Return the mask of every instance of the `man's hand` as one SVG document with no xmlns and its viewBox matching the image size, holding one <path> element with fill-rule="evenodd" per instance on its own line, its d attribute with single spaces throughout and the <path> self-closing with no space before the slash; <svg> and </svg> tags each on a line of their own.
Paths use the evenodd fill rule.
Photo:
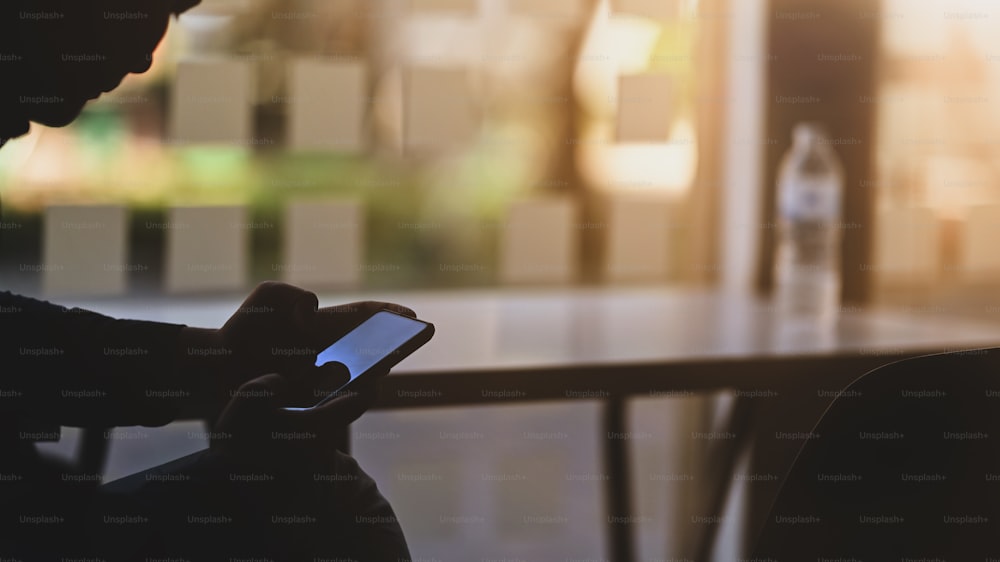
<svg viewBox="0 0 1000 562">
<path fill-rule="evenodd" d="M 283 376 L 272 373 L 255 378 L 239 387 L 221 414 L 212 432 L 211 450 L 229 463 L 283 473 L 325 466 L 343 434 L 344 429 L 366 411 L 376 398 L 378 377 L 372 377 L 360 382 L 356 388 L 318 407 L 302 411 L 288 411 L 283 409 L 302 388 L 296 388 L 296 383 Z M 336 390 L 348 377 L 345 366 L 332 363 L 330 371 L 319 378 L 319 383 L 329 391 Z"/>
<path fill-rule="evenodd" d="M 193 369 L 202 379 L 202 398 L 206 403 L 197 415 L 212 423 L 223 406 L 233 397 L 232 393 L 245 382 L 268 373 L 279 373 L 293 384 L 289 405 L 312 405 L 322 397 L 323 388 L 309 388 L 310 381 L 321 381 L 325 373 L 327 385 L 332 378 L 343 377 L 343 373 L 331 365 L 320 367 L 313 366 L 316 354 L 377 312 L 386 309 L 414 317 L 413 310 L 390 303 L 368 301 L 318 309 L 318 299 L 314 293 L 284 283 L 266 282 L 259 285 L 219 330 L 206 330 L 185 327 L 181 335 L 181 368 Z"/>
</svg>

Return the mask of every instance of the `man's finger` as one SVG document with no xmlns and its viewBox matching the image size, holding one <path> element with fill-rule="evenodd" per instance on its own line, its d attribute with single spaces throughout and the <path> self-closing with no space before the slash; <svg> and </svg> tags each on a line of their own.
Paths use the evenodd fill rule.
<svg viewBox="0 0 1000 562">
<path fill-rule="evenodd" d="M 347 366 L 338 361 L 332 361 L 320 366 L 315 367 L 314 372 L 317 381 L 315 387 L 320 388 L 329 389 L 331 392 L 336 390 L 351 381 L 351 374 Z"/>
<path fill-rule="evenodd" d="M 294 295 L 290 295 L 293 303 L 293 320 L 296 326 L 301 333 L 308 334 L 312 333 L 316 328 L 316 312 L 318 309 L 318 298 L 314 293 L 296 288 L 301 293 Z"/>
<path fill-rule="evenodd" d="M 417 318 L 416 312 L 411 309 L 407 307 L 393 303 L 380 303 L 384 305 L 383 308 L 411 318 Z"/>
<path fill-rule="evenodd" d="M 292 378 L 291 393 L 288 405 L 292 405 L 300 407 L 310 407 L 324 399 L 330 394 L 338 390 L 350 381 L 350 374 L 346 366 L 339 362 L 331 362 L 319 367 L 311 367 L 301 370 Z"/>
<path fill-rule="evenodd" d="M 244 322 L 247 316 L 251 315 L 264 321 L 277 323 L 284 322 L 292 324 L 295 330 L 301 334 L 311 333 L 315 329 L 314 318 L 318 305 L 318 299 L 314 293 L 285 283 L 268 281 L 258 284 L 244 300 L 236 312 L 227 322 L 223 329 L 232 324 Z"/>
<path fill-rule="evenodd" d="M 377 397 L 378 391 L 377 379 L 370 379 L 364 382 L 352 386 L 351 390 L 347 391 L 343 395 L 333 399 L 321 406 L 304 411 L 288 412 L 289 416 L 296 418 L 298 422 L 316 427 L 327 429 L 337 427 L 345 427 L 355 421 L 373 405 Z"/>
</svg>

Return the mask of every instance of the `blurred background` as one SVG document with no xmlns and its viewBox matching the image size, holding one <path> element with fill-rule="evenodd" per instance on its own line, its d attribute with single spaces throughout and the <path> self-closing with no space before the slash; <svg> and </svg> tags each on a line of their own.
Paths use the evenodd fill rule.
<svg viewBox="0 0 1000 562">
<path fill-rule="evenodd" d="M 480 286 L 503 282 L 550 283 L 705 280 L 712 277 L 713 193 L 717 191 L 717 136 L 723 105 L 718 93 L 720 21 L 700 17 L 698 1 L 624 3 L 615 9 L 608 2 L 561 0 L 544 4 L 515 1 L 207 1 L 173 23 L 147 74 L 130 76 L 117 90 L 92 103 L 73 126 L 55 131 L 39 126 L 4 150 L 0 164 L 5 220 L 11 224 L 4 236 L 5 273 L 28 287 L 37 286 L 59 256 L 47 255 L 42 232 L 46 208 L 69 205 L 124 206 L 126 251 L 123 291 L 172 289 L 168 259 L 174 207 L 239 208 L 244 232 L 217 242 L 245 256 L 227 283 L 190 284 L 192 290 L 232 290 L 261 279 L 286 278 L 314 288 Z M 310 256 L 289 217 L 301 202 L 333 204 L 342 220 L 322 226 L 346 240 L 337 251 L 351 251 L 353 270 L 334 271 Z M 555 222 L 525 235 L 511 234 L 510 221 L 540 222 Z M 556 262 L 525 256 L 537 236 Z M 647 229 L 629 223 L 628 213 L 653 211 L 655 218 Z M 79 277 L 53 293 L 79 293 L 83 282 Z M 654 245 L 645 256 L 634 247 L 646 240 Z M 694 67 L 708 63 L 715 71 L 695 74 Z"/>
<path fill-rule="evenodd" d="M 992 246 L 1000 229 L 1000 11 L 979 0 L 205 0 L 172 23 L 148 73 L 127 78 L 119 88 L 91 103 L 74 124 L 61 130 L 38 126 L 0 151 L 0 270 L 4 287 L 48 298 L 111 298 L 173 294 L 236 296 L 265 278 L 288 281 L 327 294 L 468 288 L 542 287 L 557 292 L 589 287 L 701 288 L 769 295 L 775 239 L 775 181 L 796 122 L 823 122 L 844 169 L 841 275 L 844 308 L 891 307 L 996 320 L 1000 305 L 1000 254 Z M 566 536 L 528 536 L 502 525 L 487 533 L 468 507 L 494 501 L 461 494 L 446 483 L 416 493 L 402 474 L 449 474 L 460 469 L 425 459 L 418 447 L 394 460 L 362 437 L 357 447 L 389 482 L 387 493 L 409 521 L 415 554 L 480 553 L 487 536 L 501 544 L 550 544 L 550 554 L 565 554 Z M 533 419 L 548 431 L 592 432 L 596 411 L 518 406 L 476 414 L 482 435 L 521 435 Z M 401 427 L 432 436 L 458 423 L 475 436 L 469 412 L 371 414 L 361 435 L 393 435 Z M 520 441 L 526 470 L 566 472 L 565 463 L 596 466 L 596 449 L 573 441 L 566 456 L 549 456 L 549 447 Z M 650 525 L 641 537 L 646 560 L 672 555 L 660 532 L 673 516 L 669 500 L 643 500 Z M 643 449 L 644 473 L 664 475 L 656 484 L 671 487 L 691 468 L 668 467 L 677 444 L 663 438 Z M 560 512 L 570 505 L 533 489 L 496 497 L 496 508 L 540 501 L 538 512 Z M 424 502 L 450 502 L 449 513 L 471 517 L 461 532 L 418 517 Z M 692 423 L 683 408 L 669 412 L 660 404 L 634 414 L 654 427 Z M 599 500 L 600 480 L 582 476 L 546 493 Z M 593 520 L 572 532 L 582 557 L 605 548 Z M 464 441 L 440 455 L 458 457 Z"/>
<path fill-rule="evenodd" d="M 1000 275 L 1000 259 L 990 249 L 1000 211 L 993 161 L 999 114 L 992 103 L 999 81 L 993 12 L 979 2 L 870 0 L 846 2 L 683 0 L 555 0 L 542 4 L 511 0 L 433 0 L 327 1 L 207 0 L 172 24 L 147 74 L 130 76 L 118 89 L 91 103 L 76 124 L 59 130 L 38 126 L 0 152 L 0 186 L 4 200 L 3 272 L 9 285 L 56 294 L 176 290 L 235 290 L 261 279 L 283 278 L 317 288 L 410 288 L 522 284 L 669 283 L 768 289 L 774 235 L 773 196 L 778 159 L 790 145 L 792 126 L 803 119 L 824 122 L 846 170 L 843 273 L 844 302 L 958 307 L 979 314 Z M 119 209 L 110 238 L 124 240 L 108 270 L 55 279 L 65 245 L 44 235 L 45 212 L 66 205 Z M 175 208 L 229 209 L 243 228 L 217 243 L 234 255 L 228 275 L 184 280 L 167 254 L 189 250 L 170 221 Z M 311 229 L 289 218 L 318 202 L 339 218 Z M 318 228 L 341 235 L 340 246 L 310 244 Z M 353 264 L 335 266 L 312 254 L 347 253 Z"/>
<path fill-rule="evenodd" d="M 769 285 L 775 169 L 796 121 L 824 121 L 846 169 L 844 295 L 846 302 L 896 301 L 977 308 L 1000 275 L 1000 259 L 989 251 L 1000 207 L 992 168 L 998 116 L 992 102 L 1000 77 L 992 40 L 995 23 L 989 8 L 973 0 L 954 2 L 728 2 L 721 0 L 558 0 L 542 4 L 510 0 L 432 0 L 328 1 L 209 0 L 174 22 L 155 55 L 153 68 L 89 105 L 81 119 L 66 129 L 35 127 L 0 153 L 0 185 L 4 202 L 3 273 L 16 285 L 39 287 L 48 260 L 42 226 L 46 208 L 63 205 L 123 206 L 126 241 L 117 291 L 170 289 L 167 254 L 173 207 L 237 207 L 244 232 L 221 241 L 242 254 L 222 291 L 280 276 L 316 287 L 393 287 L 481 286 L 502 283 L 633 283 Z M 309 202 L 332 204 L 342 220 L 324 227 L 343 235 L 353 272 L 310 259 L 308 244 L 287 219 Z M 509 228 L 513 221 L 546 224 L 520 237 Z M 54 282 L 54 293 L 79 290 Z"/>
</svg>

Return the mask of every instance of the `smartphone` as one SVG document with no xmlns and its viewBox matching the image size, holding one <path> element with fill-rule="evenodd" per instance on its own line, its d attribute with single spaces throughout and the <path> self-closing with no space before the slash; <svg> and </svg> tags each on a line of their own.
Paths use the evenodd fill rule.
<svg viewBox="0 0 1000 562">
<path fill-rule="evenodd" d="M 330 362 L 338 362 L 346 366 L 350 375 L 349 381 L 322 399 L 310 408 L 318 407 L 335 398 L 357 381 L 371 373 L 385 372 L 400 362 L 430 340 L 434 333 L 433 324 L 390 311 L 384 310 L 376 313 L 328 347 L 316 355 L 315 364 L 318 368 Z M 294 411 L 307 410 L 311 407 L 286 407 L 285 410 Z"/>
</svg>

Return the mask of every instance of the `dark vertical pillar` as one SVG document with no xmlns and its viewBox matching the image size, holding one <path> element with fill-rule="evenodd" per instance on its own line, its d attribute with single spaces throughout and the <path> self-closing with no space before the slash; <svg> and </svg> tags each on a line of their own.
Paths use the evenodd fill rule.
<svg viewBox="0 0 1000 562">
<path fill-rule="evenodd" d="M 759 262 L 758 289 L 768 293 L 772 283 L 772 263 L 775 239 L 774 188 L 780 159 L 790 145 L 792 128 L 799 121 L 819 121 L 825 123 L 835 149 L 845 168 L 842 262 L 844 303 L 863 304 L 869 297 L 869 276 L 864 265 L 870 264 L 870 241 L 873 235 L 873 197 L 867 185 L 874 176 L 875 104 L 863 102 L 875 95 L 880 28 L 879 0 L 770 0 L 767 40 L 771 60 L 767 67 L 765 174 L 764 231 Z"/>
</svg>

